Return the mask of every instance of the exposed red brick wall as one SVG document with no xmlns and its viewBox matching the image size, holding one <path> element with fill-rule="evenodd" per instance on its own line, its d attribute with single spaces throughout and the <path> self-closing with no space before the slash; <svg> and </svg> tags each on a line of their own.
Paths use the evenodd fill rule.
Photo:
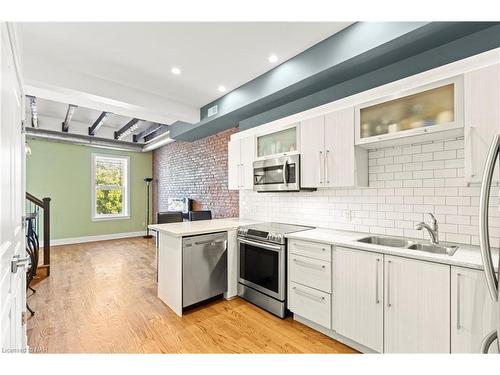
<svg viewBox="0 0 500 375">
<path fill-rule="evenodd" d="M 153 214 L 156 219 L 156 212 L 166 210 L 168 198 L 179 198 L 186 197 L 194 199 L 193 210 L 212 210 L 212 218 L 238 217 L 239 211 L 239 191 L 229 191 L 227 187 L 228 171 L 228 144 L 231 134 L 236 132 L 238 128 L 233 128 L 194 142 L 174 142 L 153 151 L 153 169 L 154 173 L 153 196 Z"/>
</svg>

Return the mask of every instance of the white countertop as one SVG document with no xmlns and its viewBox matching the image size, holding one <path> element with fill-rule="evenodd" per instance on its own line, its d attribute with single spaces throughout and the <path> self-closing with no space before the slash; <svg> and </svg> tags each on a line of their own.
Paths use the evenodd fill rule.
<svg viewBox="0 0 500 375">
<path fill-rule="evenodd" d="M 286 235 L 287 238 L 332 244 L 374 252 L 411 258 L 458 266 L 483 270 L 482 260 L 479 247 L 470 245 L 460 244 L 452 244 L 460 247 L 453 256 L 429 253 L 421 251 L 390 247 L 358 242 L 356 240 L 375 234 L 318 228 L 294 233 Z M 493 261 L 496 269 L 498 263 L 498 259 L 499 253 L 498 249 L 493 249 Z M 415 239 L 415 241 L 423 241 Z"/>
<path fill-rule="evenodd" d="M 195 221 L 187 221 L 174 223 L 160 224 L 155 224 L 149 225 L 149 228 L 155 230 L 166 233 L 175 237 L 182 237 L 194 235 L 218 232 L 232 230 L 236 229 L 240 226 L 252 224 L 256 223 L 256 221 L 237 218 L 228 218 L 224 219 L 218 219 Z"/>
</svg>

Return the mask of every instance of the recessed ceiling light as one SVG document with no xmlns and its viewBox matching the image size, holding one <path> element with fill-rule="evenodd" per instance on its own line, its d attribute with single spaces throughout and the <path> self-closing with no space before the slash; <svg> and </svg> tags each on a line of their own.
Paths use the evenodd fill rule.
<svg viewBox="0 0 500 375">
<path fill-rule="evenodd" d="M 271 54 L 268 59 L 269 62 L 272 63 L 276 63 L 278 60 L 278 58 L 276 54 Z"/>
<path fill-rule="evenodd" d="M 181 74 L 181 70 L 177 67 L 172 67 L 171 72 L 172 74 L 177 75 Z"/>
<path fill-rule="evenodd" d="M 218 88 L 218 91 L 223 92 L 227 91 L 226 90 L 226 87 L 222 85 L 221 84 Z"/>
</svg>

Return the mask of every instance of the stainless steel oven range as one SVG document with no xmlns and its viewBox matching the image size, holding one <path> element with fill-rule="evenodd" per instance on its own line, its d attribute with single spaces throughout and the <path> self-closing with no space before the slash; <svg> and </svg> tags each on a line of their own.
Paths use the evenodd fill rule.
<svg viewBox="0 0 500 375">
<path fill-rule="evenodd" d="M 311 229 L 311 227 L 276 223 L 261 223 L 238 228 L 238 295 L 247 300 L 282 318 L 286 316 L 286 255 L 287 241 L 285 234 Z"/>
</svg>

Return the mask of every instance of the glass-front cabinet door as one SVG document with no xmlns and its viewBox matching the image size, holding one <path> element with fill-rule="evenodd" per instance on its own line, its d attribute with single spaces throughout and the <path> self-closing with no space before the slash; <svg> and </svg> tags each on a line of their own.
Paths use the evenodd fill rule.
<svg viewBox="0 0 500 375">
<path fill-rule="evenodd" d="M 462 127 L 463 102 L 462 77 L 451 79 L 420 87 L 394 97 L 387 97 L 358 106 L 356 113 L 356 144 L 362 144 L 426 133 L 441 131 L 457 127 Z"/>
<path fill-rule="evenodd" d="M 280 155 L 294 153 L 298 151 L 297 132 L 297 124 L 283 130 L 263 135 L 257 137 L 257 157 L 262 158 L 276 155 Z"/>
</svg>

